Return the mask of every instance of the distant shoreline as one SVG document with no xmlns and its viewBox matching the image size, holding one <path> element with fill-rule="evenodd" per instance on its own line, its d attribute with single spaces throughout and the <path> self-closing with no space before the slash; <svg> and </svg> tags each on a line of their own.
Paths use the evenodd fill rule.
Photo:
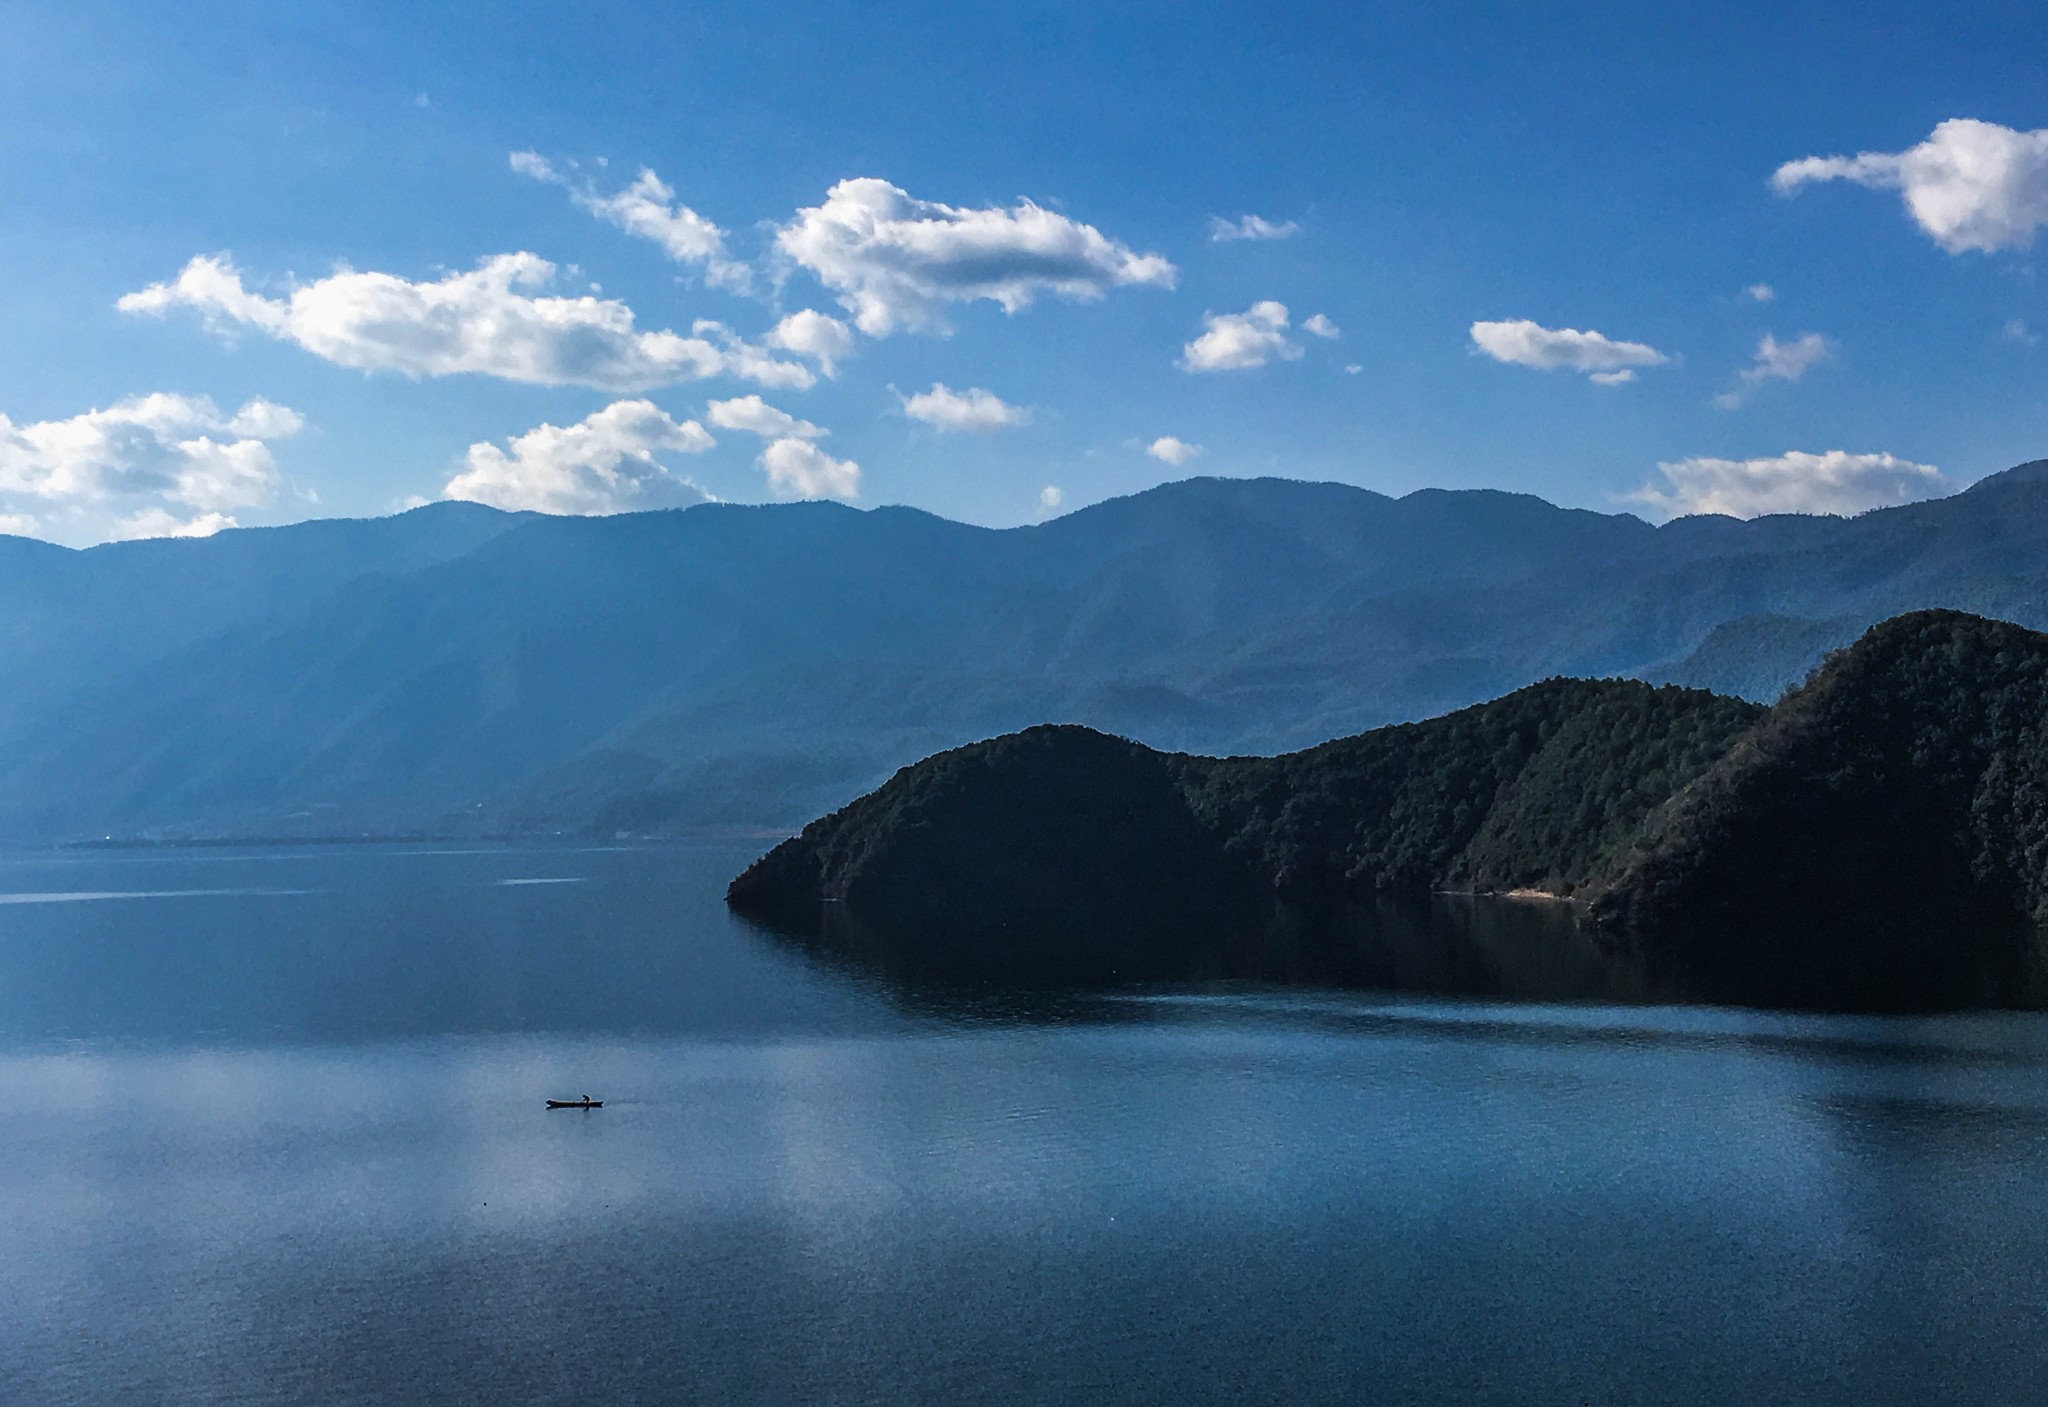
<svg viewBox="0 0 2048 1407">
<path fill-rule="evenodd" d="M 486 835 L 439 833 L 399 833 L 368 835 L 265 835 L 182 837 L 176 838 L 120 837 L 39 842 L 0 841 L 0 850 L 27 851 L 97 851 L 365 846 L 400 844 L 433 845 L 499 845 L 512 846 L 557 843 L 585 846 L 593 844 L 625 845 L 717 841 L 745 842 L 782 841 L 796 833 L 792 828 L 707 827 L 673 832 L 602 836 L 558 832 Z"/>
<path fill-rule="evenodd" d="M 1563 895 L 1533 887 L 1520 887 L 1504 891 L 1495 891 L 1491 897 L 1522 903 L 1545 903 L 1584 906 L 1585 901 L 1569 895 Z"/>
<path fill-rule="evenodd" d="M 1587 900 L 1572 895 L 1560 894 L 1534 887 L 1518 887 L 1511 889 L 1444 888 L 1431 891 L 1436 897 L 1498 900 L 1534 904 L 1559 904 L 1587 908 Z"/>
</svg>

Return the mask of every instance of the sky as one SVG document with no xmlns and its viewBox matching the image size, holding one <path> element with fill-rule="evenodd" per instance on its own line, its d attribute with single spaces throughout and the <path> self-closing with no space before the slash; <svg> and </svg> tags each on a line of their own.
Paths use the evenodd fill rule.
<svg viewBox="0 0 2048 1407">
<path fill-rule="evenodd" d="M 1427 487 L 1508 489 L 1603 512 L 1850 512 L 1947 492 L 2048 451 L 2048 28 L 2035 5 L 1761 4 L 692 4 L 570 0 L 321 5 L 0 0 L 0 529 L 69 544 L 392 511 L 445 497 L 574 514 L 819 496 L 1013 526 L 1194 474 L 1332 479 L 1396 495 Z"/>
</svg>

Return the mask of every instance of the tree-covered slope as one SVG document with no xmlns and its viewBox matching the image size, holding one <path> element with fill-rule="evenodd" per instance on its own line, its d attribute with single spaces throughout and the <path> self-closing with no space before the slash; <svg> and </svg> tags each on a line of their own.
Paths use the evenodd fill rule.
<svg viewBox="0 0 2048 1407">
<path fill-rule="evenodd" d="M 1601 872 L 1600 865 L 1653 808 L 1703 770 L 1760 711 L 1738 700 L 1629 680 L 1555 680 L 1427 722 L 1385 728 L 1275 758 L 1177 759 L 1184 792 L 1196 817 L 1269 888 L 1280 894 L 1424 892 L 1434 888 L 1548 888 L 1564 894 Z"/>
<path fill-rule="evenodd" d="M 910 951 L 953 973 L 1063 975 L 1074 981 L 1254 970 L 1277 907 L 1313 910 L 1447 890 L 1535 889 L 1585 898 L 1610 950 L 1652 966 L 1676 995 L 1875 1009 L 1989 1004 L 2013 999 L 2029 981 L 2033 922 L 2048 920 L 2048 635 L 1956 612 L 1927 610 L 1879 624 L 1771 710 L 1709 693 L 1616 680 L 1551 680 L 1429 722 L 1384 728 L 1281 757 L 1217 759 L 1159 753 L 1079 728 L 1043 728 L 952 751 L 903 771 L 877 792 L 808 827 L 733 882 L 735 909 L 900 956 Z"/>
<path fill-rule="evenodd" d="M 1710 764 L 1758 712 L 1743 701 L 1623 680 L 1552 680 L 1437 720 L 1388 728 L 1278 758 L 1213 759 L 1161 753 L 1080 727 L 1042 727 L 947 752 L 900 772 L 877 791 L 808 827 L 736 879 L 729 895 L 734 908 L 793 928 L 882 931 L 898 955 L 944 970 L 1087 980 L 1229 968 L 1274 900 L 1322 904 L 1455 887 L 1546 886 L 1563 893 L 1587 881 L 1652 808 Z"/>
<path fill-rule="evenodd" d="M 1250 873 L 1192 813 L 1180 783 L 1185 760 L 1080 727 L 1043 726 L 943 753 L 900 772 L 880 789 L 811 826 L 752 866 L 730 889 L 735 909 L 807 933 L 829 927 L 836 941 L 858 946 L 870 921 L 887 930 L 875 953 L 886 963 L 934 973 L 1059 982 L 1093 982 L 1187 968 L 1204 935 L 1244 927 L 1258 898 Z"/>
<path fill-rule="evenodd" d="M 1952 611 L 1924 611 L 1880 623 L 1780 703 L 1719 762 L 1656 817 L 1600 891 L 1596 911 L 1615 929 L 1654 936 L 1709 977 L 1737 972 L 1814 1002 L 1855 994 L 1854 1004 L 1968 1003 L 2010 979 L 2011 934 L 2023 921 L 2048 918 L 2048 635 Z"/>
</svg>

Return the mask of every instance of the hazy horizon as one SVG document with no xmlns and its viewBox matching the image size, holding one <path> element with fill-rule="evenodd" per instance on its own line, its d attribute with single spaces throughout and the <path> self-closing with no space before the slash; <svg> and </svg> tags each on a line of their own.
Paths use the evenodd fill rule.
<svg viewBox="0 0 2048 1407">
<path fill-rule="evenodd" d="M 1554 508 L 1637 519 L 1652 527 L 1678 521 L 1678 517 L 1658 517 L 1624 505 L 1592 506 L 1563 504 L 1527 491 L 1486 486 L 1444 487 L 1429 484 L 1391 493 L 1335 478 L 1311 478 L 1272 474 L 1201 474 L 1168 479 L 1089 503 L 1061 507 L 1058 511 L 1020 523 L 983 522 L 943 514 L 916 504 L 901 502 L 847 502 L 839 499 L 742 501 L 707 498 L 698 502 L 669 506 L 620 507 L 601 513 L 563 513 L 530 508 L 508 508 L 456 499 L 397 505 L 382 513 L 311 515 L 258 524 L 223 526 L 218 532 L 282 529 L 318 523 L 375 521 L 457 504 L 499 513 L 556 518 L 617 517 L 660 512 L 680 512 L 699 507 L 783 507 L 805 502 L 825 502 L 857 512 L 908 508 L 963 526 L 1002 530 L 1039 527 L 1106 504 L 1188 484 L 1208 482 L 1237 483 L 1280 482 L 1353 489 L 1397 502 L 1425 493 L 1506 493 L 1536 499 Z M 2048 462 L 2039 458 L 1992 470 L 1967 483 L 1944 485 L 1944 492 L 1914 502 L 1956 497 L 2007 471 Z M 1781 511 L 1779 516 L 1851 518 L 1906 504 L 1880 504 L 1854 510 L 1826 512 Z M 70 544 L 33 538 L 55 547 L 81 551 L 152 539 L 120 538 L 96 543 Z M 1682 517 L 1722 517 L 1748 522 L 1747 517 L 1705 510 Z M 181 536 L 181 540 L 202 541 L 217 534 Z M 0 531 L 0 536 L 32 536 Z"/>
</svg>

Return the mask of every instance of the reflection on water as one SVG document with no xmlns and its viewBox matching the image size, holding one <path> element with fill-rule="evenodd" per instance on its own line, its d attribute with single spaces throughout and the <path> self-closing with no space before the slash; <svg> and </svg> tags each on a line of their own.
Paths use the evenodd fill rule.
<svg viewBox="0 0 2048 1407">
<path fill-rule="evenodd" d="M 1184 934 L 1169 977 L 1176 982 L 1228 982 L 1404 991 L 1539 1001 L 1643 1001 L 1673 993 L 1649 978 L 1637 957 L 1602 946 L 1575 905 L 1443 894 L 1419 903 L 1387 901 L 1312 908 L 1276 904 L 1261 920 Z M 852 974 L 879 975 L 913 1002 L 944 1005 L 992 989 L 1011 996 L 1021 990 L 1001 956 L 876 929 L 832 908 L 815 932 L 789 932 L 762 926 L 757 931 Z"/>
<path fill-rule="evenodd" d="M 96 891 L 87 890 L 0 892 L 0 905 L 36 904 L 184 898 L 245 897 L 272 895 L 302 894 L 309 891 L 295 890 L 240 888 L 225 889 L 140 890 Z"/>
<path fill-rule="evenodd" d="M 1027 934 L 959 941 L 946 931 L 890 930 L 829 906 L 817 927 L 800 931 L 761 926 L 758 932 L 852 974 L 881 977 L 917 1005 L 946 1004 L 989 990 L 1099 990 L 1144 982 L 1239 983 L 1383 990 L 1540 1002 L 1723 1003 L 1810 1010 L 1902 1012 L 2048 1008 L 2048 931 L 2014 921 L 1918 933 L 1870 935 L 1850 927 L 1739 929 L 1707 925 L 1639 941 L 1594 925 L 1581 905 L 1564 901 L 1442 893 L 1419 900 L 1378 900 L 1307 906 L 1276 902 L 1263 914 L 1218 916 L 1214 923 L 1171 935 L 1163 951 L 1125 946 L 1107 933 L 1101 953 L 1082 954 L 1076 966 L 1042 962 L 1045 951 Z"/>
<path fill-rule="evenodd" d="M 1302 934 L 1295 950 L 1305 958 L 1274 976 L 1340 986 L 1546 1001 L 1634 1001 L 1650 996 L 1649 986 L 1635 962 L 1601 948 L 1574 905 L 1443 894 L 1421 904 L 1352 905 L 1334 913 L 1283 916 L 1274 926 Z"/>
<path fill-rule="evenodd" d="M 416 855 L 350 853 L 167 861 L 147 886 L 135 858 L 65 884 L 38 870 L 9 890 L 265 887 L 313 892 L 6 908 L 0 930 L 0 1401 L 31 1403 L 724 1403 L 1978 1402 L 2042 1400 L 2048 1381 L 2048 1021 L 2029 1015 L 1891 1019 L 1239 987 L 1065 999 L 1009 1017 L 904 1004 L 762 941 L 724 919 L 719 886 L 746 856 L 687 850 Z M 1500 951 L 1453 974 L 1513 979 L 1523 958 Z M 605 1109 L 547 1113 L 541 1099 L 590 1090 Z M 1446 971 L 1427 945 L 1398 972 Z M 501 879 L 573 877 L 582 885 L 505 885 Z"/>
</svg>

